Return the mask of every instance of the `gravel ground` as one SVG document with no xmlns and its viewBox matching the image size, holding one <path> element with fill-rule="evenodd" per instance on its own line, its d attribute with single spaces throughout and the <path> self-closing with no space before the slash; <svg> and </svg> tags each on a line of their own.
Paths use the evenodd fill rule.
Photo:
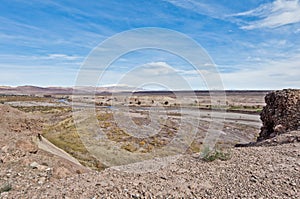
<svg viewBox="0 0 300 199">
<path fill-rule="evenodd" d="M 73 199 L 80 198 L 94 199 L 99 198 L 281 198 L 300 198 L 300 131 L 296 131 L 289 135 L 282 135 L 257 147 L 231 148 L 230 153 L 232 158 L 225 161 L 218 160 L 211 162 L 200 160 L 197 155 L 183 155 L 176 162 L 172 163 L 161 169 L 154 172 L 137 173 L 120 171 L 110 168 L 101 172 L 91 171 L 62 158 L 38 149 L 31 140 L 41 129 L 42 122 L 37 118 L 6 106 L 0 106 L 0 126 L 0 198 L 9 198 L 13 199 L 20 198 L 69 198 Z M 293 143 L 281 144 L 287 141 L 293 140 Z"/>
<path fill-rule="evenodd" d="M 218 160 L 211 162 L 205 162 L 193 156 L 182 156 L 175 162 L 158 171 L 154 172 L 137 174 L 118 171 L 111 168 L 107 169 L 102 172 L 91 172 L 73 176 L 58 180 L 49 181 L 41 185 L 37 183 L 31 185 L 26 191 L 22 190 L 12 190 L 8 192 L 2 193 L 1 198 L 111 198 L 300 198 L 300 142 L 292 143 L 269 147 L 257 147 L 235 148 L 231 150 L 232 159 L 225 161 Z"/>
</svg>

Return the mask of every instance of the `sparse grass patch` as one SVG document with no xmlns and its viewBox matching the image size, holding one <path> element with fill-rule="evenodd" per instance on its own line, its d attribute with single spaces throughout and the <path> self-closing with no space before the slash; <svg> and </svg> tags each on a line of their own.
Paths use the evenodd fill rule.
<svg viewBox="0 0 300 199">
<path fill-rule="evenodd" d="M 262 107 L 258 106 L 247 106 L 243 105 L 245 106 L 229 106 L 228 110 L 243 111 L 256 112 L 258 113 L 262 111 Z"/>
<path fill-rule="evenodd" d="M 73 110 L 69 107 L 63 107 L 47 106 L 11 106 L 13 107 L 24 112 L 39 112 L 47 114 L 59 113 L 64 112 L 70 112 Z"/>
<path fill-rule="evenodd" d="M 201 148 L 201 143 L 198 143 L 195 139 L 191 144 L 189 148 L 192 153 L 196 153 L 200 152 Z"/>
<path fill-rule="evenodd" d="M 122 145 L 121 148 L 126 150 L 130 152 L 134 152 L 137 151 L 137 146 L 136 148 L 133 144 L 129 143 L 128 144 Z"/>
<path fill-rule="evenodd" d="M 230 104 L 227 106 L 214 107 L 211 105 L 199 105 L 198 108 L 202 109 L 206 109 L 211 110 L 215 108 L 218 109 L 226 109 L 228 111 L 242 111 L 252 113 L 260 113 L 262 111 L 263 107 L 264 106 L 254 105 L 251 106 L 250 104 L 249 106 L 243 105 L 238 105 L 240 106 L 234 105 L 230 105 Z"/>
<path fill-rule="evenodd" d="M 109 121 L 113 120 L 113 114 L 111 113 L 101 113 L 97 114 L 97 117 L 98 121 Z"/>
<path fill-rule="evenodd" d="M 123 130 L 117 127 L 114 127 L 114 128 L 107 132 L 107 136 L 109 140 L 110 139 L 112 141 L 119 142 L 124 141 L 129 138 L 132 137 Z"/>
<path fill-rule="evenodd" d="M 213 149 L 211 150 L 207 147 L 206 147 L 203 152 L 202 159 L 205 161 L 210 162 L 214 161 L 218 159 L 224 161 L 231 159 L 231 154 L 229 152 L 225 152 L 221 150 L 217 149 Z"/>
<path fill-rule="evenodd" d="M 99 163 L 99 161 L 89 153 L 89 152 L 85 147 L 77 131 L 72 117 L 69 117 L 65 119 L 64 120 L 57 123 L 56 124 L 47 126 L 43 131 L 43 136 L 56 146 L 62 149 L 73 156 L 74 157 L 82 164 L 96 170 L 102 170 L 105 168 L 103 164 Z"/>
<path fill-rule="evenodd" d="M 52 100 L 53 99 L 49 98 L 51 99 L 47 98 L 35 96 L 21 95 L 1 95 L 0 97 L 0 101 L 4 102 L 21 101 L 26 101 L 33 102 L 31 101 L 40 102 L 48 102 Z"/>
</svg>

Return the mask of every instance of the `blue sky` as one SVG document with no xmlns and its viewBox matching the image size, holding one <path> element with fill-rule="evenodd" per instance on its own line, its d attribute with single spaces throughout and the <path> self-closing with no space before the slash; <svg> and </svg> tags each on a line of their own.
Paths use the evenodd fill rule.
<svg viewBox="0 0 300 199">
<path fill-rule="evenodd" d="M 80 67 L 88 55 L 97 45 L 115 34 L 136 28 L 151 27 L 157 27 L 171 29 L 185 34 L 199 43 L 213 59 L 221 76 L 225 89 L 267 89 L 300 88 L 300 0 L 249 0 L 245 1 L 223 0 L 151 0 L 147 1 L 139 0 L 82 1 L 60 0 L 33 0 L 29 1 L 21 0 L 0 0 L 0 85 L 74 86 Z M 131 68 L 139 66 L 151 68 L 149 76 L 157 74 L 157 72 L 169 67 L 174 68 L 186 78 L 193 89 L 205 89 L 200 81 L 194 77 L 190 66 L 179 58 L 164 52 L 146 50 L 130 53 L 122 57 L 113 64 L 100 84 L 104 85 L 117 83 L 117 79 Z M 168 75 L 168 70 L 163 71 Z"/>
</svg>

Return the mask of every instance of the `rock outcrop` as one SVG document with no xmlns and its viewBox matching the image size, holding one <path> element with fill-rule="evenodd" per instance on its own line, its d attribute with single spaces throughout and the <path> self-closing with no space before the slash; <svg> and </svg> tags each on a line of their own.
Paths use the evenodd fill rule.
<svg viewBox="0 0 300 199">
<path fill-rule="evenodd" d="M 274 137 L 277 135 L 281 134 L 295 130 L 300 130 L 300 89 L 284 89 L 284 90 L 269 92 L 265 97 L 266 106 L 264 107 L 262 112 L 260 116 L 263 123 L 263 125 L 257 141 L 260 141 Z"/>
</svg>

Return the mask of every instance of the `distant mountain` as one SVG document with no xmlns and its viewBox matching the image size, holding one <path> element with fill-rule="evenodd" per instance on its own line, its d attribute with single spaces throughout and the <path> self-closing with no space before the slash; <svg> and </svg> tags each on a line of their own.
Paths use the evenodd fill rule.
<svg viewBox="0 0 300 199">
<path fill-rule="evenodd" d="M 131 87 L 126 85 L 111 85 L 99 87 L 85 86 L 73 88 L 71 87 L 42 87 L 27 85 L 23 86 L 12 87 L 8 86 L 0 86 L 0 94 L 22 95 L 49 95 L 60 94 L 69 95 L 73 94 L 73 92 L 80 94 L 94 94 L 92 93 L 99 94 L 105 92 L 105 93 L 122 92 L 126 92 L 141 91 L 144 89 L 136 89 L 135 87 Z"/>
<path fill-rule="evenodd" d="M 166 95 L 174 93 L 179 93 L 183 94 L 184 93 L 187 95 L 192 92 L 199 93 L 205 93 L 209 94 L 209 90 L 199 90 L 195 91 L 181 90 L 176 91 L 160 90 L 162 91 L 156 90 L 148 90 L 141 88 L 132 87 L 127 85 L 106 85 L 98 87 L 88 86 L 74 87 L 38 87 L 36 86 L 27 85 L 23 86 L 14 87 L 6 86 L 0 86 L 0 95 L 6 94 L 11 95 L 61 95 L 72 95 L 73 93 L 82 94 L 106 94 L 126 92 L 133 92 L 136 94 L 144 95 L 142 94 L 150 95 L 148 94 L 157 95 Z M 270 91 L 264 90 L 226 90 L 226 93 L 230 93 L 234 94 L 235 93 L 246 92 L 254 94 L 256 93 L 259 95 L 262 93 L 267 93 Z"/>
<path fill-rule="evenodd" d="M 98 87 L 97 86 L 97 91 L 115 92 L 130 92 L 143 91 L 144 89 L 131 86 L 123 84 L 121 84 L 117 85 L 113 84 L 111 85 L 106 85 Z"/>
<path fill-rule="evenodd" d="M 0 86 L 0 94 L 7 94 L 24 95 L 43 94 L 68 94 L 72 93 L 73 89 L 72 88 L 52 87 L 46 87 L 48 88 L 34 86 L 26 85 L 24 86 L 11 87 L 7 86 Z"/>
</svg>

